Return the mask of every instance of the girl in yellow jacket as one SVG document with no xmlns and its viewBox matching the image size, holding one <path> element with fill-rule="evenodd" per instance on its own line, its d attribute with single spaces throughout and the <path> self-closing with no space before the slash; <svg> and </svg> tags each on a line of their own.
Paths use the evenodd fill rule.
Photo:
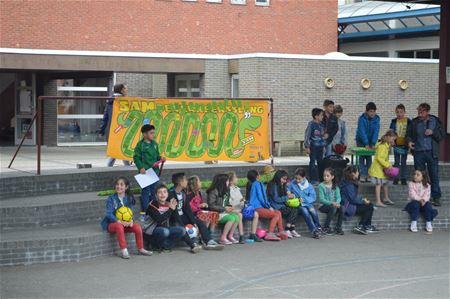
<svg viewBox="0 0 450 299">
<path fill-rule="evenodd" d="M 395 204 L 389 199 L 388 186 L 389 178 L 384 174 L 384 169 L 393 167 L 389 160 L 389 154 L 391 146 L 395 145 L 395 141 L 397 134 L 392 130 L 388 130 L 384 136 L 383 135 L 374 148 L 376 151 L 374 161 L 369 169 L 369 174 L 371 177 L 372 182 L 376 185 L 375 188 L 376 199 L 375 206 L 380 207 L 386 207 L 385 203 L 389 205 Z M 382 184 L 384 191 L 384 199 L 385 200 L 381 201 L 381 188 Z"/>
</svg>

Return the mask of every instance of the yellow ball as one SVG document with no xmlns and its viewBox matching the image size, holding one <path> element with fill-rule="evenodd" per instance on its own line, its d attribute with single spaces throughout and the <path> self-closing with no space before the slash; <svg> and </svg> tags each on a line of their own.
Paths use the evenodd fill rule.
<svg viewBox="0 0 450 299">
<path fill-rule="evenodd" d="M 129 208 L 125 206 L 123 206 L 117 209 L 115 214 L 116 216 L 120 221 L 129 222 L 132 220 L 133 214 L 132 210 Z"/>
</svg>

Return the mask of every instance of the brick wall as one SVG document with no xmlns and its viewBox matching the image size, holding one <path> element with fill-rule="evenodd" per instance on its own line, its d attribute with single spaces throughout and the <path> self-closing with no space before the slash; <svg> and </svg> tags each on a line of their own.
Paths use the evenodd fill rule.
<svg viewBox="0 0 450 299">
<path fill-rule="evenodd" d="M 402 103 L 406 106 L 407 116 L 416 116 L 416 108 L 420 102 L 428 102 L 432 107 L 432 113 L 437 114 L 438 98 L 438 64 L 360 61 L 296 59 L 252 58 L 250 59 L 241 59 L 239 63 L 240 97 L 270 97 L 274 99 L 275 118 L 274 123 L 274 139 L 303 140 L 306 126 L 311 117 L 311 109 L 317 107 L 321 108 L 324 99 L 330 99 L 343 106 L 344 110 L 343 118 L 347 123 L 349 130 L 349 141 L 354 142 L 357 119 L 365 110 L 365 105 L 370 101 L 374 101 L 377 105 L 382 127 L 380 133 L 388 129 L 391 119 L 395 116 L 394 111 L 397 104 Z M 324 86 L 323 81 L 327 77 L 333 78 L 336 82 L 335 88 L 328 89 Z M 299 154 L 293 143 L 287 147 L 283 146 L 283 154 Z M 361 78 L 371 79 L 372 85 L 368 90 L 364 90 L 360 85 Z M 400 79 L 408 80 L 409 88 L 404 92 L 397 86 Z"/>
<path fill-rule="evenodd" d="M 203 84 L 201 84 L 202 94 L 203 97 L 230 97 L 231 91 L 231 78 L 228 72 L 228 60 L 207 60 L 205 64 L 205 73 L 203 77 Z"/>
<path fill-rule="evenodd" d="M 132 97 L 153 97 L 153 77 L 151 74 L 139 73 L 116 73 L 116 83 L 125 83 L 128 87 L 128 95 Z"/>
<path fill-rule="evenodd" d="M 255 52 L 317 54 L 323 54 L 337 50 L 337 0 L 272 0 L 269 7 L 256 6 L 254 0 L 247 0 L 247 5 L 232 5 L 230 0 L 225 0 L 220 4 L 208 3 L 204 0 L 190 2 L 179 0 L 113 1 L 76 1 L 72 0 L 60 1 L 53 0 L 41 1 L 0 1 L 0 47 L 13 48 L 114 51 L 174 53 L 223 54 L 250 53 Z"/>
</svg>

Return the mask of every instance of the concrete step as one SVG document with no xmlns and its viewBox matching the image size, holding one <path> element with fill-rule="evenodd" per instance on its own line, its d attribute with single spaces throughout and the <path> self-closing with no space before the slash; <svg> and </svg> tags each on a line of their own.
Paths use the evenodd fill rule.
<svg viewBox="0 0 450 299">
<path fill-rule="evenodd" d="M 0 266 L 21 265 L 27 265 L 39 263 L 62 262 L 75 262 L 100 256 L 111 255 L 117 251 L 118 245 L 115 236 L 102 231 L 98 221 L 90 221 L 83 223 L 75 223 L 56 225 L 50 225 L 43 227 L 25 227 L 2 231 L 0 243 Z M 399 203 L 397 205 L 385 208 L 378 208 L 375 212 L 373 218 L 373 224 L 382 230 L 407 230 L 410 222 L 408 214 L 402 210 L 404 205 Z M 445 203 L 439 209 L 439 214 L 434 221 L 433 225 L 435 230 L 450 230 L 449 204 Z M 310 235 L 303 219 L 299 216 L 296 226 L 298 231 L 302 232 L 303 236 L 299 242 L 309 242 Z M 349 221 L 345 221 L 343 228 L 348 234 L 358 221 L 358 217 L 354 217 Z M 127 234 L 127 243 L 131 252 L 136 252 L 134 236 Z M 213 237 L 217 239 L 220 234 L 220 228 L 212 232 Z M 267 228 L 269 222 L 265 220 L 260 222 L 261 227 Z M 244 227 L 247 234 L 250 230 L 250 223 L 246 222 Z M 319 213 L 321 224 L 325 219 L 325 214 Z M 420 230 L 425 226 L 422 218 L 419 222 Z"/>
<path fill-rule="evenodd" d="M 55 194 L 61 194 L 85 192 L 95 192 L 112 188 L 113 181 L 120 176 L 128 177 L 133 185 L 137 186 L 133 177 L 136 173 L 135 167 L 118 167 L 106 168 L 100 168 L 69 170 L 59 170 L 49 171 L 40 176 L 28 173 L 12 173 L 2 174 L 0 181 L 0 200 L 9 199 L 19 197 L 30 197 Z M 191 163 L 187 166 L 183 164 L 172 164 L 164 168 L 162 180 L 168 182 L 173 173 L 182 171 L 189 175 L 199 175 L 202 180 L 211 180 L 214 175 L 218 173 L 226 173 L 231 171 L 235 171 L 239 177 L 246 177 L 247 171 L 251 169 L 256 169 L 261 172 L 266 164 L 262 163 L 223 163 L 211 165 L 199 162 L 197 163 Z M 300 165 L 294 162 L 274 164 L 276 168 L 285 169 L 292 176 L 296 168 L 301 167 L 307 168 L 307 165 Z M 440 177 L 442 181 L 450 181 L 450 164 L 446 163 L 440 163 Z M 409 178 L 411 176 L 413 169 L 412 165 L 408 165 Z"/>
</svg>

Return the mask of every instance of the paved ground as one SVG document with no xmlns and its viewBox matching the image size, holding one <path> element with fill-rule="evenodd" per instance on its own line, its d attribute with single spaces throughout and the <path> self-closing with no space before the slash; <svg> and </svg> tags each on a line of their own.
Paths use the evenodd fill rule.
<svg viewBox="0 0 450 299">
<path fill-rule="evenodd" d="M 233 246 L 222 252 L 202 252 L 195 256 L 180 248 L 171 253 L 157 254 L 152 257 L 132 256 L 131 260 L 122 260 L 116 257 L 106 257 L 78 263 L 52 264 L 21 267 L 1 268 L 1 298 L 183 298 L 409 298 L 449 298 L 449 231 L 435 232 L 432 236 L 421 233 L 414 234 L 406 232 L 383 232 L 378 235 L 364 236 L 349 234 L 316 240 L 307 237 L 281 242 Z"/>
<path fill-rule="evenodd" d="M 50 147 L 42 146 L 42 157 L 41 165 L 43 173 L 49 170 L 68 169 L 76 169 L 76 165 L 79 163 L 91 164 L 93 168 L 106 168 L 106 146 L 88 147 Z M 13 164 L 11 169 L 7 168 L 15 152 L 16 147 L 0 147 L 0 169 L 3 174 L 9 175 L 22 172 L 36 172 L 36 148 L 31 146 L 23 146 Z M 307 165 L 309 162 L 309 157 L 305 156 L 298 156 L 294 157 L 276 157 L 274 160 L 275 165 Z M 199 162 L 178 162 L 168 161 L 164 168 L 183 168 L 191 166 L 197 166 L 205 163 Z M 218 165 L 229 166 L 238 166 L 247 162 L 225 162 L 221 161 Z M 116 161 L 116 167 L 124 167 L 121 161 Z M 412 156 L 408 157 L 408 163 L 412 165 Z M 265 164 L 270 163 L 270 160 L 259 162 Z"/>
</svg>

